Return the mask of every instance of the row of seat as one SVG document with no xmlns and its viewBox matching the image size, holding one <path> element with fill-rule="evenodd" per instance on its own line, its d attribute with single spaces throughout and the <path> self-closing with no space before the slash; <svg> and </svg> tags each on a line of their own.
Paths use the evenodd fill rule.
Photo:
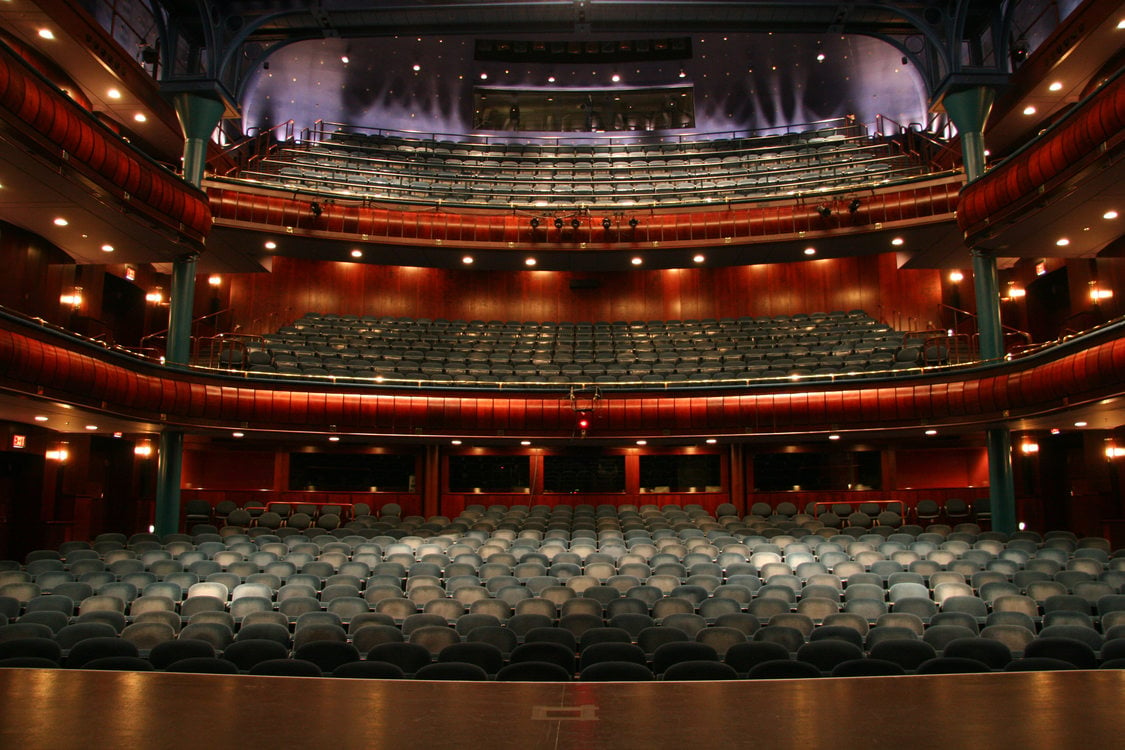
<svg viewBox="0 0 1125 750">
<path fill-rule="evenodd" d="M 383 136 L 372 138 L 343 133 L 328 139 L 281 147 L 239 177 L 260 182 L 278 182 L 303 189 L 414 201 L 458 203 L 553 205 L 627 202 L 632 205 L 738 199 L 868 185 L 920 175 L 927 171 L 925 165 L 887 143 L 876 142 L 854 132 L 854 124 L 842 123 L 840 128 L 805 140 L 796 135 L 739 141 L 681 143 L 670 153 L 664 146 L 650 153 L 643 147 L 587 155 L 541 147 L 512 150 L 504 146 L 450 147 Z"/>
<path fill-rule="evenodd" d="M 381 675 L 374 666 L 350 666 L 342 676 L 390 678 L 409 676 L 421 679 L 502 679 L 509 665 L 532 662 L 553 665 L 554 669 L 520 670 L 525 679 L 568 680 L 578 673 L 583 680 L 594 665 L 626 662 L 648 670 L 602 667 L 617 676 L 604 679 L 716 679 L 923 674 L 1053 669 L 1121 668 L 1125 663 L 1125 630 L 1096 649 L 1059 627 L 1023 642 L 1020 650 L 1012 650 L 996 626 L 975 634 L 960 625 L 934 625 L 923 638 L 913 637 L 892 626 L 873 627 L 864 637 L 847 626 L 823 625 L 805 638 L 788 626 L 768 625 L 749 633 L 732 626 L 717 625 L 692 635 L 674 626 L 648 627 L 635 636 L 622 627 L 592 624 L 577 632 L 566 627 L 533 627 L 519 640 L 509 628 L 480 624 L 464 634 L 440 625 L 422 626 L 405 636 L 389 625 L 367 624 L 348 634 L 337 626 L 309 626 L 292 634 L 274 622 L 243 625 L 236 636 L 222 623 L 192 623 L 175 635 L 169 626 L 151 622 L 131 624 L 116 636 L 107 625 L 89 622 L 68 626 L 54 638 L 34 626 L 0 625 L 0 667 L 49 667 L 216 672 L 230 674 L 294 674 L 293 668 L 302 676 L 333 674 L 344 665 L 388 663 L 396 667 Z M 433 664 L 471 664 L 476 669 L 441 668 Z M 316 670 L 292 664 L 293 660 L 312 664 Z M 211 660 L 181 665 L 181 659 Z M 264 662 L 281 662 L 256 670 Z"/>
</svg>

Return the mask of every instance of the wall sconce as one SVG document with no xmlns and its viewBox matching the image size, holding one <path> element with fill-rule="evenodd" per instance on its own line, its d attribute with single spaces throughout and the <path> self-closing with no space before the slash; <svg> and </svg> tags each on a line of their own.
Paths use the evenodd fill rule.
<svg viewBox="0 0 1125 750">
<path fill-rule="evenodd" d="M 948 277 L 950 282 L 956 284 L 961 282 L 964 278 L 963 273 L 959 270 L 951 271 Z"/>
<path fill-rule="evenodd" d="M 65 443 L 56 448 L 57 449 L 45 451 L 44 458 L 47 460 L 56 461 L 60 463 L 65 463 L 69 457 L 69 453 Z"/>
<path fill-rule="evenodd" d="M 138 442 L 134 447 L 134 453 L 137 457 L 144 458 L 148 458 L 152 456 L 154 452 L 153 444 L 149 441 Z"/>
<path fill-rule="evenodd" d="M 1111 443 L 1105 447 L 1105 454 L 1108 460 L 1114 460 L 1125 456 L 1125 447 L 1119 447 Z"/>
<path fill-rule="evenodd" d="M 157 287 L 153 290 L 145 295 L 145 300 L 150 303 L 157 304 L 162 304 L 164 301 L 163 291 L 161 287 Z"/>
<path fill-rule="evenodd" d="M 1020 451 L 1025 455 L 1037 454 L 1039 451 L 1039 443 L 1028 440 L 1020 443 Z"/>
<path fill-rule="evenodd" d="M 213 287 L 220 286 L 222 282 L 221 276 L 217 274 L 213 274 L 208 277 L 208 284 Z"/>
<path fill-rule="evenodd" d="M 68 305 L 75 309 L 81 308 L 83 302 L 82 291 L 82 287 L 78 286 L 75 286 L 70 293 L 60 295 L 60 303 L 64 305 Z"/>
<path fill-rule="evenodd" d="M 1092 302 L 1097 303 L 1103 300 L 1112 299 L 1114 295 L 1113 289 L 1101 289 L 1097 286 L 1097 282 L 1092 281 L 1090 284 L 1089 296 Z"/>
</svg>

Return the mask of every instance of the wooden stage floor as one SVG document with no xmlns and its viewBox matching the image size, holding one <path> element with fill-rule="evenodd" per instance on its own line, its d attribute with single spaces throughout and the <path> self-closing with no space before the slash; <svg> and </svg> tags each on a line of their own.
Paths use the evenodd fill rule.
<svg viewBox="0 0 1125 750">
<path fill-rule="evenodd" d="M 211 750 L 258 748 L 411 748 L 418 750 L 493 748 L 691 748 L 894 748 L 904 750 L 931 748 L 1081 748 L 1088 750 L 1125 746 L 1125 670 L 721 682 L 583 683 L 434 682 L 50 670 L 0 669 L 0 748 L 25 750 L 79 748 L 187 748 Z"/>
</svg>

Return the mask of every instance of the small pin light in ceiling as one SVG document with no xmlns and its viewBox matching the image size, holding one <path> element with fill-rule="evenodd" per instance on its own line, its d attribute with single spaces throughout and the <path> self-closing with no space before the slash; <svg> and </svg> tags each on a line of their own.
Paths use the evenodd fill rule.
<svg viewBox="0 0 1125 750">
<path fill-rule="evenodd" d="M 470 265 L 474 262 L 474 258 L 471 256 L 464 256 L 462 259 L 462 263 L 466 265 Z"/>
<path fill-rule="evenodd" d="M 693 257 L 693 262 L 698 263 L 702 263 L 706 260 L 705 256 L 701 254 L 698 254 Z"/>
<path fill-rule="evenodd" d="M 46 416 L 42 415 L 36 415 L 34 418 L 35 421 L 40 422 L 45 422 L 49 420 L 50 419 Z"/>
<path fill-rule="evenodd" d="M 639 439 L 641 440 L 637 440 L 635 444 L 639 446 L 643 446 L 648 444 L 648 440 Z"/>
<path fill-rule="evenodd" d="M 487 80 L 488 76 L 487 72 L 481 72 L 480 75 L 480 79 L 483 80 Z"/>
<path fill-rule="evenodd" d="M 39 37 L 45 40 L 54 40 L 55 36 L 52 30 L 47 28 L 40 28 L 37 33 Z"/>
<path fill-rule="evenodd" d="M 1026 116 L 1030 116 L 1036 114 L 1037 110 L 1034 105 L 1027 105 L 1021 112 Z"/>
<path fill-rule="evenodd" d="M 822 45 L 819 41 L 817 44 L 817 49 L 816 60 L 818 63 L 822 63 L 826 60 L 826 56 L 822 49 Z"/>
<path fill-rule="evenodd" d="M 621 78 L 620 74 L 614 73 L 611 77 L 611 81 L 615 83 L 620 82 Z"/>
<path fill-rule="evenodd" d="M 69 223 L 67 219 L 60 217 L 58 217 L 53 220 L 54 225 L 61 227 L 66 227 Z"/>
<path fill-rule="evenodd" d="M 266 241 L 264 244 L 265 249 L 269 250 L 273 250 L 277 248 L 276 242 L 272 241 Z"/>
<path fill-rule="evenodd" d="M 896 237 L 891 240 L 892 246 L 902 246 L 905 242 L 904 238 L 900 237 Z"/>
<path fill-rule="evenodd" d="M 636 256 L 631 259 L 631 263 L 636 266 L 638 266 L 642 264 L 643 260 L 640 256 Z"/>
<path fill-rule="evenodd" d="M 829 440 L 835 441 L 840 439 L 840 435 L 836 434 L 831 434 L 827 436 L 828 441 Z"/>
<path fill-rule="evenodd" d="M 450 441 L 452 445 L 457 446 L 462 445 L 462 441 L 457 439 L 455 439 Z"/>
<path fill-rule="evenodd" d="M 340 441 L 340 437 L 338 436 L 329 436 L 327 441 L 334 442 L 338 442 Z"/>
<path fill-rule="evenodd" d="M 1102 214 L 1102 218 L 1106 220 L 1112 220 L 1117 219 L 1119 215 L 1118 211 L 1114 210 L 1109 210 Z"/>
<path fill-rule="evenodd" d="M 235 431 L 237 432 L 232 432 L 231 435 L 234 438 L 240 438 L 244 437 L 244 433 L 240 431 Z"/>
<path fill-rule="evenodd" d="M 1063 87 L 1062 81 L 1053 81 L 1049 86 L 1049 91 L 1055 92 L 1060 91 Z"/>
<path fill-rule="evenodd" d="M 548 83 L 555 83 L 556 81 L 556 77 L 552 75 L 547 78 Z"/>
<path fill-rule="evenodd" d="M 523 440 L 519 442 L 521 446 L 529 446 L 532 444 L 531 441 L 527 440 Z"/>
<path fill-rule="evenodd" d="M 705 440 L 705 443 L 711 445 L 717 444 L 718 440 L 714 438 L 710 438 Z"/>
<path fill-rule="evenodd" d="M 1061 247 L 1065 247 L 1070 244 L 1070 240 L 1064 237 L 1057 239 L 1055 245 Z"/>
<path fill-rule="evenodd" d="M 686 73 L 685 69 L 681 67 L 678 73 L 678 77 L 682 79 L 686 77 Z"/>
<path fill-rule="evenodd" d="M 538 263 L 534 257 L 529 257 L 524 260 L 526 266 L 533 267 Z"/>
<path fill-rule="evenodd" d="M 420 72 L 421 68 L 420 64 L 414 64 L 411 69 L 415 72 Z"/>
<path fill-rule="evenodd" d="M 114 252 L 115 248 L 109 244 L 104 244 L 100 247 L 103 252 L 110 253 Z"/>
<path fill-rule="evenodd" d="M 813 247 L 806 247 L 803 252 L 807 256 L 812 256 L 816 254 L 816 249 Z"/>
<path fill-rule="evenodd" d="M 342 55 L 340 59 L 343 64 L 349 64 L 350 62 L 350 57 L 346 55 Z"/>
<path fill-rule="evenodd" d="M 938 431 L 935 429 L 928 429 L 923 433 L 927 436 L 934 436 L 938 434 Z"/>
<path fill-rule="evenodd" d="M 107 96 L 111 99 L 117 100 L 121 98 L 121 93 L 117 88 L 112 88 L 107 91 Z"/>
<path fill-rule="evenodd" d="M 134 121 L 138 123 L 143 123 L 147 121 L 147 117 L 144 113 L 138 112 L 133 117 Z"/>
<path fill-rule="evenodd" d="M 358 259 L 363 257 L 363 252 L 358 249 L 353 249 L 350 253 L 351 257 Z"/>
</svg>

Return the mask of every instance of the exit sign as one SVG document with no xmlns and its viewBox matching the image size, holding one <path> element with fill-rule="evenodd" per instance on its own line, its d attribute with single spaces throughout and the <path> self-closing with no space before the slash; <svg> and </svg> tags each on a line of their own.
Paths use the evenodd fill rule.
<svg viewBox="0 0 1125 750">
<path fill-rule="evenodd" d="M 12 435 L 11 447 L 14 449 L 22 449 L 26 448 L 26 443 L 27 439 L 25 435 L 17 434 Z"/>
</svg>

